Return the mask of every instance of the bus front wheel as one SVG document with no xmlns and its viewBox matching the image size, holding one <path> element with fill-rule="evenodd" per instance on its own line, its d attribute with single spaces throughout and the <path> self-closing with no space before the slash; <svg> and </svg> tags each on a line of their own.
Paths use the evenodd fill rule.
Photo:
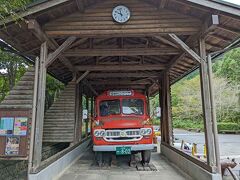
<svg viewBox="0 0 240 180">
<path fill-rule="evenodd" d="M 151 156 L 151 150 L 145 150 L 141 152 L 142 159 L 142 163 L 144 164 L 148 164 L 150 162 Z"/>
</svg>

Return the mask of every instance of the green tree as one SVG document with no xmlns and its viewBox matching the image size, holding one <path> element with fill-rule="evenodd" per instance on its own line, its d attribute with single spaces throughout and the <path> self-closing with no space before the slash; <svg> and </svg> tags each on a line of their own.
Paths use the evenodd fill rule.
<svg viewBox="0 0 240 180">
<path fill-rule="evenodd" d="M 11 90 L 15 85 L 15 84 L 25 72 L 26 70 L 27 64 L 25 60 L 23 58 L 16 55 L 12 53 L 5 52 L 0 50 L 0 70 L 1 74 L 0 79 L 1 94 L 0 100 L 1 100 L 5 97 L 9 90 Z"/>
<path fill-rule="evenodd" d="M 27 4 L 33 1 L 34 0 L 0 0 L 0 20 L 3 21 L 4 21 L 6 17 L 10 16 L 11 18 L 15 20 L 19 19 L 19 17 L 16 12 L 18 12 L 20 10 L 24 10 Z"/>
</svg>

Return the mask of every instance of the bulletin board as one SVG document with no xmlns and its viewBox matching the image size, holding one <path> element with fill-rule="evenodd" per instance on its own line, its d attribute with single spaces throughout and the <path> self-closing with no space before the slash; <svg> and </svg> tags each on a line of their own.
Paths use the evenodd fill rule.
<svg viewBox="0 0 240 180">
<path fill-rule="evenodd" d="M 29 139 L 31 120 L 30 116 L 31 114 L 30 110 L 14 110 L 0 109 L 0 158 L 2 159 L 6 158 L 19 159 L 23 159 L 28 157 L 29 145 Z"/>
</svg>

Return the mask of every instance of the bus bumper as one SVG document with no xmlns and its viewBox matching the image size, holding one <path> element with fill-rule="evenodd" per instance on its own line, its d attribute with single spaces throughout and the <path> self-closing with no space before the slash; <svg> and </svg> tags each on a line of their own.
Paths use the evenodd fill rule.
<svg viewBox="0 0 240 180">
<path fill-rule="evenodd" d="M 154 144 L 139 144 L 137 145 L 94 145 L 93 147 L 93 151 L 104 151 L 102 152 L 106 151 L 111 152 L 112 150 L 112 152 L 116 151 L 116 147 L 131 147 L 131 151 L 136 151 L 149 150 L 153 150 L 155 146 Z"/>
</svg>

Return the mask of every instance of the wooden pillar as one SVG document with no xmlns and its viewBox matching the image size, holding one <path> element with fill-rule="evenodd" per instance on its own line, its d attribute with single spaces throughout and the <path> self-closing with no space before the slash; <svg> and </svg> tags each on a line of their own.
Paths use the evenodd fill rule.
<svg viewBox="0 0 240 180">
<path fill-rule="evenodd" d="M 89 97 L 86 96 L 86 107 L 88 114 L 88 118 L 86 120 L 86 129 L 85 134 L 86 132 L 86 137 L 88 137 L 88 130 L 89 122 L 88 124 L 89 120 Z"/>
<path fill-rule="evenodd" d="M 91 116 L 93 119 L 94 115 L 94 97 L 91 97 Z"/>
<path fill-rule="evenodd" d="M 149 89 L 146 93 L 147 97 L 147 111 L 150 116 L 150 96 Z"/>
<path fill-rule="evenodd" d="M 92 123 L 94 119 L 94 113 L 95 115 L 94 111 L 95 113 L 94 101 L 94 97 L 91 97 L 91 117 L 89 118 L 91 118 L 89 122 L 90 122 L 90 132 L 92 129 Z"/>
<path fill-rule="evenodd" d="M 38 92 L 39 70 L 39 58 L 38 56 L 35 60 L 35 71 L 34 88 L 33 100 L 32 111 L 32 118 L 31 127 L 30 144 L 30 148 L 28 164 L 28 174 L 31 173 L 33 165 L 34 142 L 35 134 L 36 115 L 37 102 Z"/>
<path fill-rule="evenodd" d="M 42 157 L 42 142 L 43 130 L 45 103 L 46 80 L 46 60 L 48 55 L 48 51 L 47 44 L 46 42 L 41 45 L 40 57 L 39 74 L 38 94 L 37 100 L 36 117 L 35 132 L 35 136 L 33 158 L 33 171 L 35 171 L 40 165 Z"/>
<path fill-rule="evenodd" d="M 221 167 L 220 156 L 219 145 L 218 132 L 217 128 L 216 111 L 215 106 L 214 93 L 213 89 L 212 72 L 212 61 L 211 54 L 209 54 L 208 57 L 207 62 L 208 60 L 208 68 L 209 84 L 210 96 L 211 110 L 212 119 L 213 133 L 215 149 L 216 163 L 217 171 L 220 175 L 221 173 Z"/>
<path fill-rule="evenodd" d="M 80 87 L 78 83 L 76 83 L 75 88 L 75 123 L 74 128 L 75 126 L 74 140 L 74 144 L 78 143 L 80 138 L 79 128 L 80 124 Z"/>
<path fill-rule="evenodd" d="M 171 132 L 171 111 L 170 92 L 170 87 L 169 72 L 167 72 L 165 71 L 162 76 L 161 79 L 161 89 L 159 94 L 161 111 L 161 128 L 162 142 L 169 144 L 171 144 L 172 133 Z"/>
<path fill-rule="evenodd" d="M 201 61 L 200 68 L 201 91 L 202 97 L 202 104 L 204 121 L 205 137 L 205 141 L 207 149 L 207 164 L 212 167 L 216 165 L 215 158 L 216 160 L 215 155 L 214 149 L 215 149 L 213 136 L 212 121 L 211 109 L 210 94 L 209 82 L 208 71 L 208 67 L 206 59 L 206 54 L 205 39 L 203 39 L 201 38 L 199 42 L 200 42 L 200 55 L 203 60 Z"/>
<path fill-rule="evenodd" d="M 82 132 L 83 118 L 83 102 L 82 104 L 83 96 L 83 85 L 81 82 L 79 85 L 79 128 L 78 126 L 79 130 L 79 140 L 83 139 L 82 138 Z"/>
</svg>

